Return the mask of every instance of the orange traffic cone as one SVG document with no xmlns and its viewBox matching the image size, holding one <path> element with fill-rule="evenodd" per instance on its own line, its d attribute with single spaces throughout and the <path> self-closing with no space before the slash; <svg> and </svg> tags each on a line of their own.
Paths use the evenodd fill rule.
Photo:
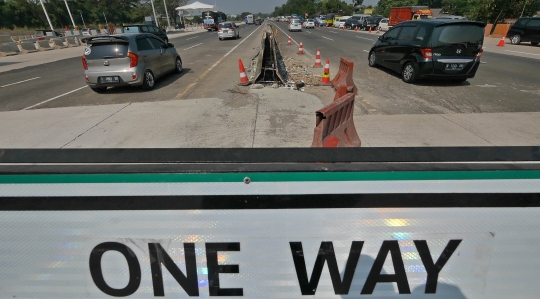
<svg viewBox="0 0 540 299">
<path fill-rule="evenodd" d="M 380 27 L 377 27 L 377 29 L 376 33 L 380 33 Z"/>
<path fill-rule="evenodd" d="M 287 45 L 292 45 L 291 37 L 289 35 L 288 38 Z"/>
<path fill-rule="evenodd" d="M 238 61 L 239 62 L 240 80 L 240 81 L 239 85 L 248 85 L 249 83 L 249 81 L 246 74 L 244 66 L 240 58 Z"/>
<path fill-rule="evenodd" d="M 322 67 L 321 60 L 320 50 L 318 47 L 317 51 L 315 63 L 313 67 Z"/>
<path fill-rule="evenodd" d="M 301 40 L 300 42 L 299 49 L 297 54 L 301 54 L 300 55 L 304 54 L 303 48 L 303 44 Z"/>
<path fill-rule="evenodd" d="M 327 60 L 326 63 L 323 73 L 321 83 L 323 85 L 330 85 L 330 77 L 329 60 Z"/>
<path fill-rule="evenodd" d="M 355 30 L 356 33 L 358 31 L 358 27 L 356 25 Z"/>
<path fill-rule="evenodd" d="M 369 33 L 372 33 L 372 27 L 370 25 L 369 29 Z"/>
<path fill-rule="evenodd" d="M 504 34 L 503 36 L 499 42 L 497 46 L 500 47 L 504 47 L 505 43 L 505 39 L 506 37 Z"/>
<path fill-rule="evenodd" d="M 344 26 L 340 28 L 342 29 L 343 30 L 344 30 Z"/>
</svg>

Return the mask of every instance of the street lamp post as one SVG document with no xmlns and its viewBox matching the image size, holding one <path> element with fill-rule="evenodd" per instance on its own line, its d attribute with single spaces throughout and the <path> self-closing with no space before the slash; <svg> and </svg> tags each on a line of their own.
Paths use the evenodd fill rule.
<svg viewBox="0 0 540 299">
<path fill-rule="evenodd" d="M 82 13 L 81 11 L 80 13 L 83 24 L 84 27 L 86 27 Z"/>
<path fill-rule="evenodd" d="M 158 25 L 157 20 L 157 18 L 154 5 L 154 0 L 151 0 L 151 4 L 153 12 L 155 23 L 156 21 L 156 25 Z"/>
<path fill-rule="evenodd" d="M 166 2 L 167 1 L 163 0 L 164 4 L 164 6 L 166 14 L 168 27 L 172 26 L 170 25 L 170 21 L 167 8 Z"/>
<path fill-rule="evenodd" d="M 75 25 L 76 27 L 74 20 L 72 16 L 72 14 L 70 10 L 68 5 L 67 0 L 64 0 L 65 4 L 69 14 L 70 18 L 72 22 L 73 27 L 75 30 Z"/>
<path fill-rule="evenodd" d="M 40 2 L 41 4 L 47 19 L 51 29 L 53 32 L 53 36 L 54 34 L 54 29 L 51 21 L 49 17 L 43 2 L 43 0 L 40 0 Z"/>
</svg>

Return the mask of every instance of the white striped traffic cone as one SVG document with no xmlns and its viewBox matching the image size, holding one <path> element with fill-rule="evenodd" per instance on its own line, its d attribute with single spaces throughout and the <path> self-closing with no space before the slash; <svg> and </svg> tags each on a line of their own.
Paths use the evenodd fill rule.
<svg viewBox="0 0 540 299">
<path fill-rule="evenodd" d="M 292 45 L 291 37 L 289 35 L 288 38 L 287 45 Z"/>
<path fill-rule="evenodd" d="M 315 65 L 312 67 L 322 67 L 321 59 L 320 50 L 318 47 L 316 56 Z"/>
<path fill-rule="evenodd" d="M 303 48 L 303 44 L 301 40 L 300 42 L 299 49 L 297 54 L 301 54 L 300 55 L 304 54 Z"/>
</svg>

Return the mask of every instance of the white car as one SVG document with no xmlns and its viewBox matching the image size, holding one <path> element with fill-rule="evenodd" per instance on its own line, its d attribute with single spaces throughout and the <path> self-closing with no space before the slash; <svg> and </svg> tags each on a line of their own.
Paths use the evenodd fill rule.
<svg viewBox="0 0 540 299">
<path fill-rule="evenodd" d="M 390 29 L 389 26 L 389 20 L 388 18 L 385 18 L 381 19 L 379 23 L 379 27 L 380 31 L 388 31 Z"/>
<path fill-rule="evenodd" d="M 341 18 L 337 23 L 336 21 L 335 27 L 340 29 L 344 27 L 345 25 L 345 20 L 346 22 L 347 18 Z"/>
<path fill-rule="evenodd" d="M 302 30 L 302 26 L 300 20 L 298 19 L 292 19 L 289 24 L 288 26 L 288 30 L 291 31 L 300 31 Z"/>
<path fill-rule="evenodd" d="M 218 25 L 218 37 L 220 41 L 225 40 L 223 39 L 230 38 L 237 39 L 240 37 L 239 34 L 239 28 L 235 23 L 231 22 L 223 22 Z"/>
<path fill-rule="evenodd" d="M 308 19 L 303 23 L 303 27 L 307 29 L 308 28 L 313 28 L 311 29 L 315 28 L 315 24 L 313 19 Z"/>
</svg>

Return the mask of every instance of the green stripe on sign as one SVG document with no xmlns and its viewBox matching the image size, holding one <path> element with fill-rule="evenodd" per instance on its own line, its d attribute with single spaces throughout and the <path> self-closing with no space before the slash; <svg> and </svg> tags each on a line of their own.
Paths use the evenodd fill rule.
<svg viewBox="0 0 540 299">
<path fill-rule="evenodd" d="M 514 171 L 427 171 L 405 172 L 305 172 L 280 173 L 218 173 L 196 174 L 102 174 L 47 174 L 25 175 L 0 175 L 0 184 L 18 184 L 79 183 L 185 183 L 208 182 L 243 182 L 244 178 L 248 177 L 254 182 L 285 182 L 338 181 L 398 181 L 421 180 L 489 180 L 512 179 L 540 179 L 540 170 L 524 170 Z"/>
</svg>

